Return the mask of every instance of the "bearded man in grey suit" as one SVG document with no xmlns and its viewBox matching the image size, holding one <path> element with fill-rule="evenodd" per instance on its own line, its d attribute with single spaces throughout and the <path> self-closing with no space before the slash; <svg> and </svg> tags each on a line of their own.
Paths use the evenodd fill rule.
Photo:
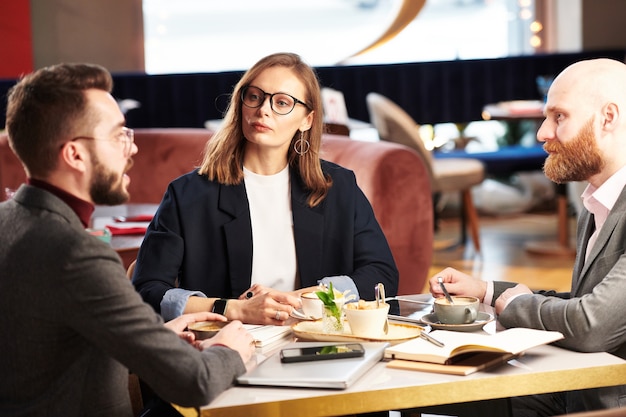
<svg viewBox="0 0 626 417">
<path fill-rule="evenodd" d="M 25 167 L 29 183 L 21 186 L 12 199 L 0 204 L 0 331 L 4 340 L 0 347 L 0 415 L 23 416 L 132 416 L 128 387 L 129 369 L 139 376 L 164 400 L 188 407 L 198 407 L 206 404 L 232 384 L 237 376 L 245 372 L 245 363 L 253 356 L 252 337 L 237 320 L 229 324 L 214 338 L 201 342 L 179 337 L 187 324 L 197 320 L 227 320 L 222 316 L 211 313 L 187 316 L 164 325 L 162 320 L 138 295 L 127 278 L 119 257 L 111 247 L 86 231 L 95 204 L 119 204 L 128 200 L 126 171 L 132 166 L 132 157 L 138 150 L 133 141 L 133 132 L 124 126 L 124 117 L 111 94 L 112 82 L 110 74 L 102 67 L 84 64 L 63 64 L 39 70 L 21 79 L 9 92 L 7 112 L 7 128 L 11 147 Z"/>
<path fill-rule="evenodd" d="M 442 277 L 447 290 L 454 294 L 473 295 L 495 306 L 499 322 L 506 327 L 524 327 L 562 332 L 566 338 L 556 344 L 568 349 L 585 352 L 606 351 L 626 359 L 626 205 L 626 64 L 615 60 L 593 59 L 572 64 L 557 76 L 549 90 L 544 112 L 546 117 L 536 135 L 548 153 L 544 168 L 545 175 L 554 182 L 585 181 L 590 183 L 581 195 L 585 209 L 579 214 L 577 234 L 577 253 L 570 292 L 532 291 L 525 285 L 508 282 L 488 282 L 477 279 L 448 267 L 430 279 L 431 294 L 438 297 L 443 295 L 436 277 Z M 597 409 L 626 407 L 626 386 L 611 387 L 511 399 L 513 416 L 548 416 Z"/>
</svg>

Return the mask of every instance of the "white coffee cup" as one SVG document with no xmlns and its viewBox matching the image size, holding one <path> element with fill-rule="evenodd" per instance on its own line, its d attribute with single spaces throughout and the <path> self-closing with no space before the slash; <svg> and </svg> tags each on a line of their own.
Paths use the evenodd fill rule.
<svg viewBox="0 0 626 417">
<path fill-rule="evenodd" d="M 361 301 L 358 302 L 346 304 L 344 309 L 346 317 L 350 327 L 351 333 L 355 336 L 364 338 L 377 339 L 384 337 L 384 332 L 385 324 L 388 318 L 388 314 L 390 305 L 385 303 L 376 308 L 376 301 L 365 302 Z"/>
<path fill-rule="evenodd" d="M 314 292 L 307 292 L 300 295 L 302 306 L 302 310 L 305 316 L 314 318 L 315 319 L 319 319 L 322 317 L 323 303 Z"/>
</svg>

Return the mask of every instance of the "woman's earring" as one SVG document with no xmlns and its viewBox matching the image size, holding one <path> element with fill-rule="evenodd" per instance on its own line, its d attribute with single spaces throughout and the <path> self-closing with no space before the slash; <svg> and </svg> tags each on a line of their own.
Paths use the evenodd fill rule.
<svg viewBox="0 0 626 417">
<path fill-rule="evenodd" d="M 294 150 L 298 155 L 302 156 L 306 154 L 309 151 L 310 145 L 309 141 L 303 138 L 304 132 L 300 130 L 300 137 L 294 144 Z"/>
</svg>

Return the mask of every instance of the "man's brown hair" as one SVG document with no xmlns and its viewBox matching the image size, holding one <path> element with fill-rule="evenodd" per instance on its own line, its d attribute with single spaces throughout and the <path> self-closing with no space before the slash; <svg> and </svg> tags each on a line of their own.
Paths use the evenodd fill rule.
<svg viewBox="0 0 626 417">
<path fill-rule="evenodd" d="M 9 90 L 7 107 L 6 124 L 10 146 L 21 161 L 30 177 L 44 177 L 56 167 L 57 156 L 61 146 L 75 135 L 77 127 L 93 124 L 94 120 L 86 104 L 85 89 L 99 89 L 111 93 L 113 85 L 112 78 L 108 70 L 98 65 L 77 63 L 69 63 L 45 67 L 23 77 Z"/>
</svg>

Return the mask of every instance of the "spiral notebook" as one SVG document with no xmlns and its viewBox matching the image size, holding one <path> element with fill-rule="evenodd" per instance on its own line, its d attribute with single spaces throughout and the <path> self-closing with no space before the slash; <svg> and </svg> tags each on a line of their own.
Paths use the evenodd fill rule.
<svg viewBox="0 0 626 417">
<path fill-rule="evenodd" d="M 351 385 L 377 363 L 382 360 L 385 348 L 390 345 L 386 343 L 362 343 L 365 351 L 364 357 L 293 363 L 281 363 L 278 351 L 269 357 L 255 368 L 237 379 L 238 383 L 242 385 L 275 386 L 317 388 L 344 389 Z M 284 348 L 295 347 L 304 347 L 330 345 L 337 343 L 301 342 L 287 344 Z"/>
</svg>

